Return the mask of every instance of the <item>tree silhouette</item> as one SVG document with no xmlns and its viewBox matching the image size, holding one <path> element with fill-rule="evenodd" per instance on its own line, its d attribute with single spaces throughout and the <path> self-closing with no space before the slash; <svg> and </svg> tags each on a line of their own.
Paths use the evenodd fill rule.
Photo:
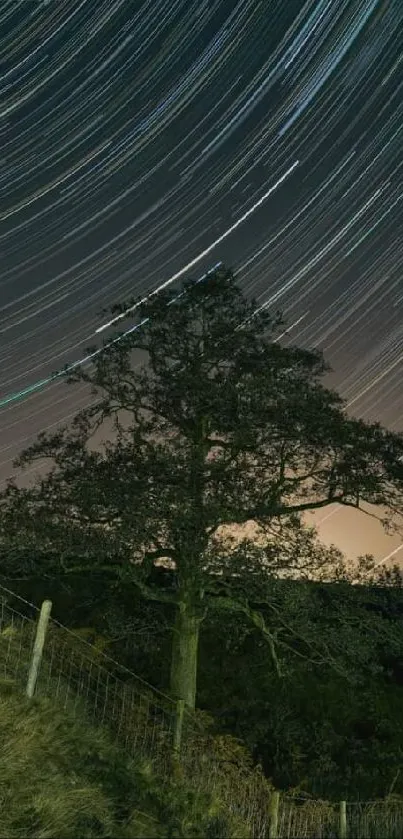
<svg viewBox="0 0 403 839">
<path fill-rule="evenodd" d="M 203 282 L 186 281 L 179 295 L 168 289 L 135 305 L 135 300 L 112 308 L 114 318 L 132 322 L 129 329 L 104 342 L 102 352 L 94 348 L 91 368 L 79 367 L 66 376 L 68 382 L 87 382 L 98 401 L 79 413 L 71 425 L 50 436 L 43 433 L 16 463 L 22 466 L 47 457 L 52 462 L 48 473 L 27 490 L 10 481 L 1 502 L 1 527 L 9 545 L 33 545 L 45 555 L 56 550 L 66 571 L 75 567 L 80 556 L 81 567 L 105 567 L 138 586 L 145 597 L 169 602 L 176 608 L 172 643 L 171 692 L 194 708 L 199 630 L 211 596 L 225 608 L 240 610 L 261 628 L 277 661 L 277 639 L 250 605 L 249 591 L 270 598 L 270 576 L 318 571 L 341 556 L 320 546 L 301 524 L 301 514 L 336 503 L 362 510 L 365 504 L 386 506 L 391 514 L 403 511 L 403 436 L 346 415 L 342 398 L 320 382 L 328 368 L 319 352 L 281 345 L 277 339 L 283 322 L 244 297 L 229 269 L 221 268 L 207 275 Z M 229 552 L 219 538 L 222 526 L 243 525 L 251 520 L 259 526 L 263 539 L 258 548 L 248 540 Z M 114 435 L 97 450 L 91 449 L 91 436 L 107 421 L 113 421 Z M 161 562 L 172 571 L 172 582 L 163 586 L 153 583 L 153 568 Z M 145 353 L 145 361 L 138 369 L 135 352 Z"/>
</svg>

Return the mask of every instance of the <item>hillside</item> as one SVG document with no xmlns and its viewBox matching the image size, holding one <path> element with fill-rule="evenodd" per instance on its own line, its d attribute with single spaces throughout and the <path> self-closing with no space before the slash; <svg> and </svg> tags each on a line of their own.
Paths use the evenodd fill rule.
<svg viewBox="0 0 403 839">
<path fill-rule="evenodd" d="M 14 595 L 14 607 L 2 597 L 0 644 L 0 736 L 2 747 L 0 775 L 0 837 L 43 839 L 50 837 L 145 837 L 266 838 L 270 824 L 273 784 L 282 791 L 278 808 L 278 837 L 334 837 L 339 820 L 340 799 L 346 798 L 349 837 L 395 839 L 401 836 L 402 819 L 400 765 L 402 734 L 398 659 L 387 662 L 389 684 L 378 669 L 384 643 L 391 654 L 390 641 L 401 622 L 401 590 L 309 585 L 283 581 L 278 585 L 282 598 L 298 599 L 301 618 L 306 625 L 309 615 L 329 615 L 343 603 L 354 622 L 373 627 L 371 614 L 384 625 L 386 633 L 372 671 L 370 694 L 362 678 L 352 683 L 348 675 L 324 671 L 321 676 L 305 664 L 278 679 L 257 639 L 235 623 L 227 624 L 226 637 L 220 637 L 213 620 L 206 629 L 201 658 L 201 705 L 215 717 L 215 722 L 203 711 L 184 719 L 180 761 L 174 750 L 175 718 L 168 699 L 137 676 L 100 652 L 98 636 L 90 645 L 83 639 L 88 633 L 73 632 L 51 620 L 48 628 L 35 698 L 28 702 L 24 694 L 35 628 L 34 606 Z M 264 767 L 266 779 L 250 757 L 253 751 Z M 371 641 L 367 651 L 372 657 L 377 647 Z M 273 746 L 278 757 L 277 765 L 273 764 Z M 375 794 L 381 800 L 364 803 Z M 341 752 L 340 735 L 347 744 Z M 376 706 L 367 701 L 376 695 Z"/>
<path fill-rule="evenodd" d="M 45 696 L 30 702 L 4 680 L 0 684 L 0 836 L 15 839 L 47 839 L 56 836 L 60 839 L 113 836 L 119 839 L 182 837 L 236 836 L 236 825 L 220 817 L 217 807 L 208 796 L 188 790 L 183 780 L 162 783 L 153 773 L 147 761 L 131 759 L 113 743 L 106 730 L 91 725 L 83 707 L 64 707 Z"/>
</svg>

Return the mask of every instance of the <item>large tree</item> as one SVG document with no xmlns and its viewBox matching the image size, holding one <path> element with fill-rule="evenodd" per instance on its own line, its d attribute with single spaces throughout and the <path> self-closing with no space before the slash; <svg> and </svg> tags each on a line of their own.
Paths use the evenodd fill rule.
<svg viewBox="0 0 403 839">
<path fill-rule="evenodd" d="M 87 382 L 96 401 L 78 414 L 71 425 L 50 436 L 44 434 L 18 459 L 21 466 L 49 457 L 49 471 L 29 489 L 21 489 L 11 480 L 2 498 L 1 524 L 8 546 L 29 544 L 54 557 L 56 549 L 64 568 L 72 571 L 79 555 L 82 568 L 105 567 L 138 586 L 146 598 L 165 600 L 175 607 L 171 667 L 171 691 L 193 709 L 195 702 L 199 630 L 211 596 L 216 604 L 242 612 L 261 628 L 277 661 L 276 638 L 248 601 L 248 587 L 256 601 L 257 586 L 266 601 L 270 599 L 270 574 L 295 574 L 321 567 L 333 556 L 316 545 L 300 524 L 303 513 L 336 503 L 361 510 L 375 504 L 396 514 L 403 511 L 403 436 L 347 415 L 342 398 L 321 383 L 328 369 L 319 351 L 282 346 L 278 339 L 282 321 L 245 298 L 230 271 L 223 268 L 209 274 L 203 282 L 185 281 L 180 294 L 168 289 L 135 305 L 133 301 L 112 308 L 113 316 L 130 320 L 130 328 L 106 340 L 102 348 L 90 348 L 93 363 L 65 375 L 69 383 Z M 217 538 L 223 525 L 243 525 L 251 520 L 259 526 L 263 538 L 258 549 L 245 541 L 241 550 L 229 552 Z M 90 437 L 105 423 L 113 423 L 113 434 L 94 451 Z M 172 578 L 166 587 L 153 583 L 160 561 L 171 567 Z"/>
</svg>

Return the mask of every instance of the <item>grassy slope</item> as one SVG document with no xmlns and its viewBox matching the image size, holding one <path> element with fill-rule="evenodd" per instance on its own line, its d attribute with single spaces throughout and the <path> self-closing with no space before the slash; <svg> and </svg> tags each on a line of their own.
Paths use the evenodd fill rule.
<svg viewBox="0 0 403 839">
<path fill-rule="evenodd" d="M 162 785 L 145 762 L 137 763 L 129 759 L 114 745 L 105 731 L 91 726 L 83 712 L 62 707 L 47 698 L 28 700 L 4 683 L 0 684 L 0 836 L 15 839 L 34 837 L 41 839 L 80 837 L 113 837 L 124 839 L 143 837 L 184 837 L 235 836 L 234 827 L 220 817 L 214 804 L 208 796 L 188 790 L 183 781 Z"/>
</svg>

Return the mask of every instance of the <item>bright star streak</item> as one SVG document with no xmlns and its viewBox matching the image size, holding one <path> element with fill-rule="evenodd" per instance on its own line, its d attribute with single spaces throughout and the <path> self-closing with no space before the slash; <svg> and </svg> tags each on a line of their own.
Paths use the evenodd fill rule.
<svg viewBox="0 0 403 839">
<path fill-rule="evenodd" d="M 40 389 L 62 377 L 78 367 L 88 363 L 111 346 L 120 341 L 129 334 L 135 331 L 149 321 L 149 318 L 145 318 L 140 322 L 98 349 L 75 362 L 71 364 L 65 369 L 37 382 L 18 392 L 9 395 L 0 399 L 0 408 L 19 400 Z M 211 273 L 219 267 L 223 263 L 219 261 L 196 281 L 196 284 L 202 281 Z M 172 299 L 168 305 L 172 304 L 176 300 L 183 296 L 186 292 L 181 292 Z"/>
<path fill-rule="evenodd" d="M 297 159 L 288 169 L 262 197 L 231 226 L 202 252 L 166 281 L 159 286 L 147 296 L 128 309 L 121 315 L 114 318 L 97 328 L 94 332 L 99 333 L 105 330 L 124 318 L 130 312 L 134 310 L 140 305 L 174 282 L 190 270 L 203 258 L 222 242 L 249 217 L 254 213 L 257 208 L 261 206 L 268 197 L 280 186 L 299 164 Z"/>
</svg>

